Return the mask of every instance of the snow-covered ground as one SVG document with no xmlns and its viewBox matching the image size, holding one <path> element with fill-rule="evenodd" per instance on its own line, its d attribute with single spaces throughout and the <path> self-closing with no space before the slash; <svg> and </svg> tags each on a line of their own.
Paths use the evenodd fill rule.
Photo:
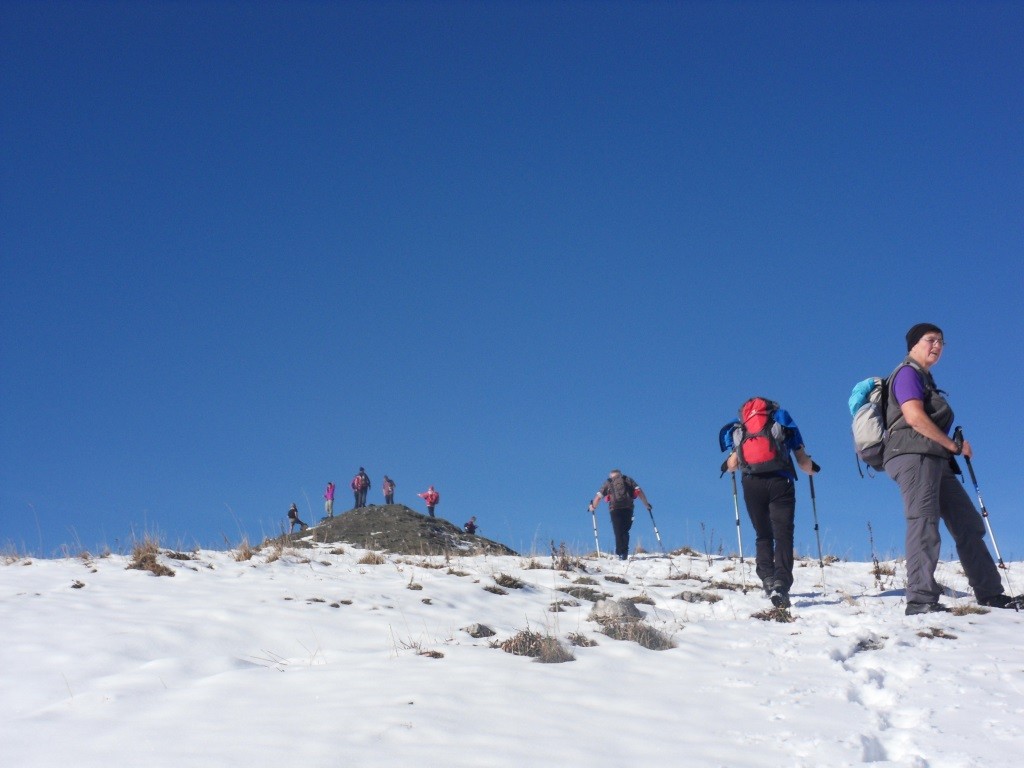
<svg viewBox="0 0 1024 768">
<path fill-rule="evenodd" d="M 832 563 L 821 570 L 816 559 L 798 566 L 791 624 L 752 617 L 770 606 L 754 585 L 751 563 L 701 555 L 639 555 L 629 562 L 583 559 L 586 572 L 553 570 L 551 557 L 468 557 L 451 559 L 388 555 L 382 564 L 359 563 L 366 551 L 330 546 L 315 550 L 260 550 L 251 560 L 237 561 L 234 552 L 198 551 L 188 561 L 159 556 L 174 578 L 126 568 L 131 556 L 85 556 L 56 560 L 8 557 L 0 567 L 0 681 L 0 742 L 5 766 L 119 766 L 394 766 L 520 768 L 531 766 L 839 766 L 866 763 L 899 766 L 1018 766 L 1024 764 L 1024 614 L 1007 611 L 904 617 L 903 570 L 876 578 L 871 563 Z M 616 598 L 638 597 L 646 623 L 672 637 L 676 647 L 658 651 L 606 636 L 589 617 L 594 603 L 558 590 L 585 586 Z M 576 660 L 542 664 L 495 647 L 526 630 L 559 639 Z M 958 562 L 939 566 L 949 605 L 972 606 Z M 463 629 L 479 622 L 495 630 L 494 637 L 476 639 Z M 495 578 L 513 577 L 523 583 L 494 593 Z M 1009 577 L 1024 584 L 1024 564 L 1011 564 Z M 570 637 L 597 641 L 592 647 L 571 644 Z"/>
</svg>

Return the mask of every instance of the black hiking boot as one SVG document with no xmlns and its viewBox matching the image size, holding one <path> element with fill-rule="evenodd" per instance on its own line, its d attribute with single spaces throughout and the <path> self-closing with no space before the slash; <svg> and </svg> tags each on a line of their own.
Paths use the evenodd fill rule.
<svg viewBox="0 0 1024 768">
<path fill-rule="evenodd" d="M 998 594 L 978 600 L 979 604 L 983 606 L 997 608 L 1020 610 L 1024 607 L 1024 597 L 1018 596 L 1012 598 L 1004 594 Z"/>
<path fill-rule="evenodd" d="M 776 608 L 789 608 L 791 604 L 790 598 L 787 590 L 777 583 L 773 588 L 769 596 L 769 599 Z"/>
<path fill-rule="evenodd" d="M 949 612 L 948 608 L 937 602 L 908 602 L 905 609 L 905 615 L 916 615 L 937 612 Z"/>
</svg>

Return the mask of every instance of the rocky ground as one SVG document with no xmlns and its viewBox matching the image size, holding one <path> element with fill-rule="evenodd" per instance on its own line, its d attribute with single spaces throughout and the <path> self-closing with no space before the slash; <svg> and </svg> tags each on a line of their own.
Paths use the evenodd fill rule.
<svg viewBox="0 0 1024 768">
<path fill-rule="evenodd" d="M 462 529 L 443 519 L 420 514 L 401 504 L 389 505 L 374 505 L 352 510 L 322 520 L 316 525 L 303 532 L 298 532 L 284 536 L 291 546 L 299 547 L 310 546 L 314 543 L 347 543 L 356 547 L 399 554 L 420 555 L 472 554 L 515 555 L 514 551 L 504 545 L 482 537 L 465 533 Z"/>
</svg>

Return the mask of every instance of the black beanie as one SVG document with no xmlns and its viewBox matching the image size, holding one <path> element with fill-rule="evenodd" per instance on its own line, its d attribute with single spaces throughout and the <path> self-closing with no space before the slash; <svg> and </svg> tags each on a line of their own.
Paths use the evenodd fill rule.
<svg viewBox="0 0 1024 768">
<path fill-rule="evenodd" d="M 941 334 L 942 330 L 936 325 L 929 323 L 918 323 L 911 328 L 906 335 L 907 349 L 908 353 L 920 340 L 926 333 L 933 332 L 937 332 Z"/>
</svg>

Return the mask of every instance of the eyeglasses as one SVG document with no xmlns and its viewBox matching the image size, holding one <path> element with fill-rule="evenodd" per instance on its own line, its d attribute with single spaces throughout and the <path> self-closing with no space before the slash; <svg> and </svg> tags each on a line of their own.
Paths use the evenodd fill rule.
<svg viewBox="0 0 1024 768">
<path fill-rule="evenodd" d="M 945 343 L 943 338 L 939 337 L 924 337 L 920 340 L 932 347 L 936 346 L 940 347 L 944 347 Z"/>
</svg>

